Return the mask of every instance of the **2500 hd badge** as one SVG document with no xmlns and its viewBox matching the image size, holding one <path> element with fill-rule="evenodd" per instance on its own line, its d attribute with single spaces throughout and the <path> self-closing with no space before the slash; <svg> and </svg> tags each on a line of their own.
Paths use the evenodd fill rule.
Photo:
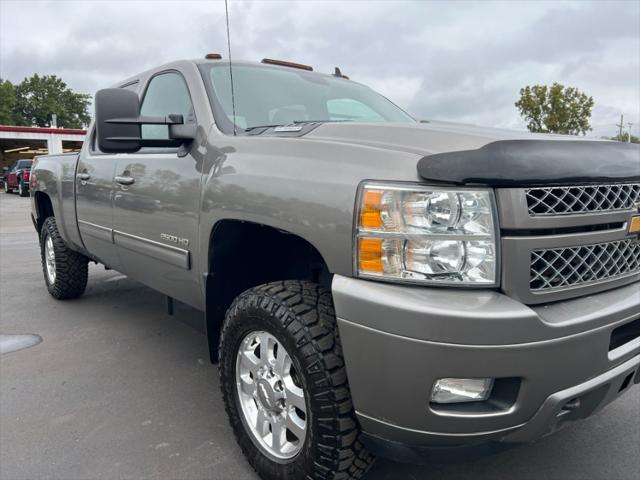
<svg viewBox="0 0 640 480">
<path fill-rule="evenodd" d="M 180 237 L 173 235 L 164 233 L 160 233 L 160 238 L 163 240 L 177 244 L 181 246 L 188 247 L 190 242 L 189 243 L 189 239 Z"/>
</svg>

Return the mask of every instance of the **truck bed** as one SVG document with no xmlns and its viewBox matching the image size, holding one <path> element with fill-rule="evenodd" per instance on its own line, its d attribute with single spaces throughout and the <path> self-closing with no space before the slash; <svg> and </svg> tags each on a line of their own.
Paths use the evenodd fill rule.
<svg viewBox="0 0 640 480">
<path fill-rule="evenodd" d="M 49 198 L 52 209 L 57 220 L 60 232 L 64 239 L 77 250 L 85 251 L 79 234 L 75 210 L 75 176 L 79 153 L 73 152 L 69 153 L 39 156 L 35 157 L 31 172 L 33 185 L 35 186 L 32 198 L 33 205 L 32 212 L 36 210 L 38 195 L 45 195 Z"/>
</svg>

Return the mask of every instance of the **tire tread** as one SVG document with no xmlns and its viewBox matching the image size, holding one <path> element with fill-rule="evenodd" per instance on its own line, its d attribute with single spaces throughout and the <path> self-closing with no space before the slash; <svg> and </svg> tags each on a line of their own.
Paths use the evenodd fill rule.
<svg viewBox="0 0 640 480">
<path fill-rule="evenodd" d="M 88 279 L 88 258 L 81 254 L 69 248 L 59 232 L 55 217 L 48 217 L 43 224 L 41 232 L 41 259 L 44 277 L 49 292 L 55 299 L 69 299 L 76 298 L 82 295 L 85 291 Z M 53 285 L 49 284 L 46 268 L 46 262 L 44 252 L 46 236 L 51 236 L 53 242 L 56 261 L 56 279 Z"/>
<path fill-rule="evenodd" d="M 225 339 L 232 322 L 228 320 L 237 316 L 239 312 L 254 307 L 259 307 L 275 316 L 295 340 L 299 350 L 297 354 L 302 357 L 306 368 L 307 379 L 311 379 L 310 392 L 319 408 L 316 413 L 317 433 L 317 454 L 313 464 L 313 472 L 307 473 L 306 480 L 353 480 L 362 478 L 372 465 L 374 458 L 364 447 L 359 440 L 360 431 L 351 398 L 331 293 L 326 289 L 314 283 L 303 281 L 279 281 L 258 286 L 246 291 L 235 299 L 228 311 L 221 335 L 220 353 L 226 351 Z M 220 365 L 222 387 L 228 414 L 232 419 L 232 413 L 228 406 L 229 399 L 234 399 L 233 392 L 225 390 L 225 377 L 231 372 L 225 372 L 222 361 Z M 232 428 L 236 428 L 232 420 Z"/>
</svg>

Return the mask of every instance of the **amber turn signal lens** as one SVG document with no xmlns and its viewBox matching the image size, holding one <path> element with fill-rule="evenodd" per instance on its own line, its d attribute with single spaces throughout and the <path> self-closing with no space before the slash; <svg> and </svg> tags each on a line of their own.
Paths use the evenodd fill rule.
<svg viewBox="0 0 640 480">
<path fill-rule="evenodd" d="M 640 234 L 640 215 L 636 215 L 631 218 L 631 220 L 629 228 L 629 233 L 632 234 L 636 234 L 636 233 Z"/>
<path fill-rule="evenodd" d="M 382 192 L 378 190 L 368 190 L 364 192 L 362 201 L 363 205 L 362 206 L 360 218 L 360 227 L 378 229 L 382 227 L 381 205 L 382 199 Z"/>
<path fill-rule="evenodd" d="M 359 256 L 359 271 L 383 273 L 383 263 L 382 259 L 383 253 L 382 239 L 368 238 L 361 238 L 358 240 L 359 244 L 358 252 Z"/>
</svg>

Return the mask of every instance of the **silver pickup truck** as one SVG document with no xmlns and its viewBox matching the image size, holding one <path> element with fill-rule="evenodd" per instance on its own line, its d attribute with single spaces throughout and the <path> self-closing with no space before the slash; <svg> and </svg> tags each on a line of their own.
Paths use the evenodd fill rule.
<svg viewBox="0 0 640 480">
<path fill-rule="evenodd" d="M 87 283 L 88 262 L 99 262 L 203 312 L 211 360 L 219 364 L 221 390 L 236 438 L 251 464 L 264 479 L 361 479 L 377 454 L 408 462 L 461 458 L 540 438 L 566 424 L 591 415 L 640 382 L 640 148 L 636 145 L 415 121 L 390 101 L 339 72 L 320 75 L 307 66 L 272 60 L 232 63 L 211 54 L 207 59 L 174 62 L 137 75 L 95 95 L 95 117 L 80 154 L 37 157 L 30 180 L 33 222 L 40 238 L 44 277 L 49 293 L 59 300 L 81 296 Z"/>
</svg>

